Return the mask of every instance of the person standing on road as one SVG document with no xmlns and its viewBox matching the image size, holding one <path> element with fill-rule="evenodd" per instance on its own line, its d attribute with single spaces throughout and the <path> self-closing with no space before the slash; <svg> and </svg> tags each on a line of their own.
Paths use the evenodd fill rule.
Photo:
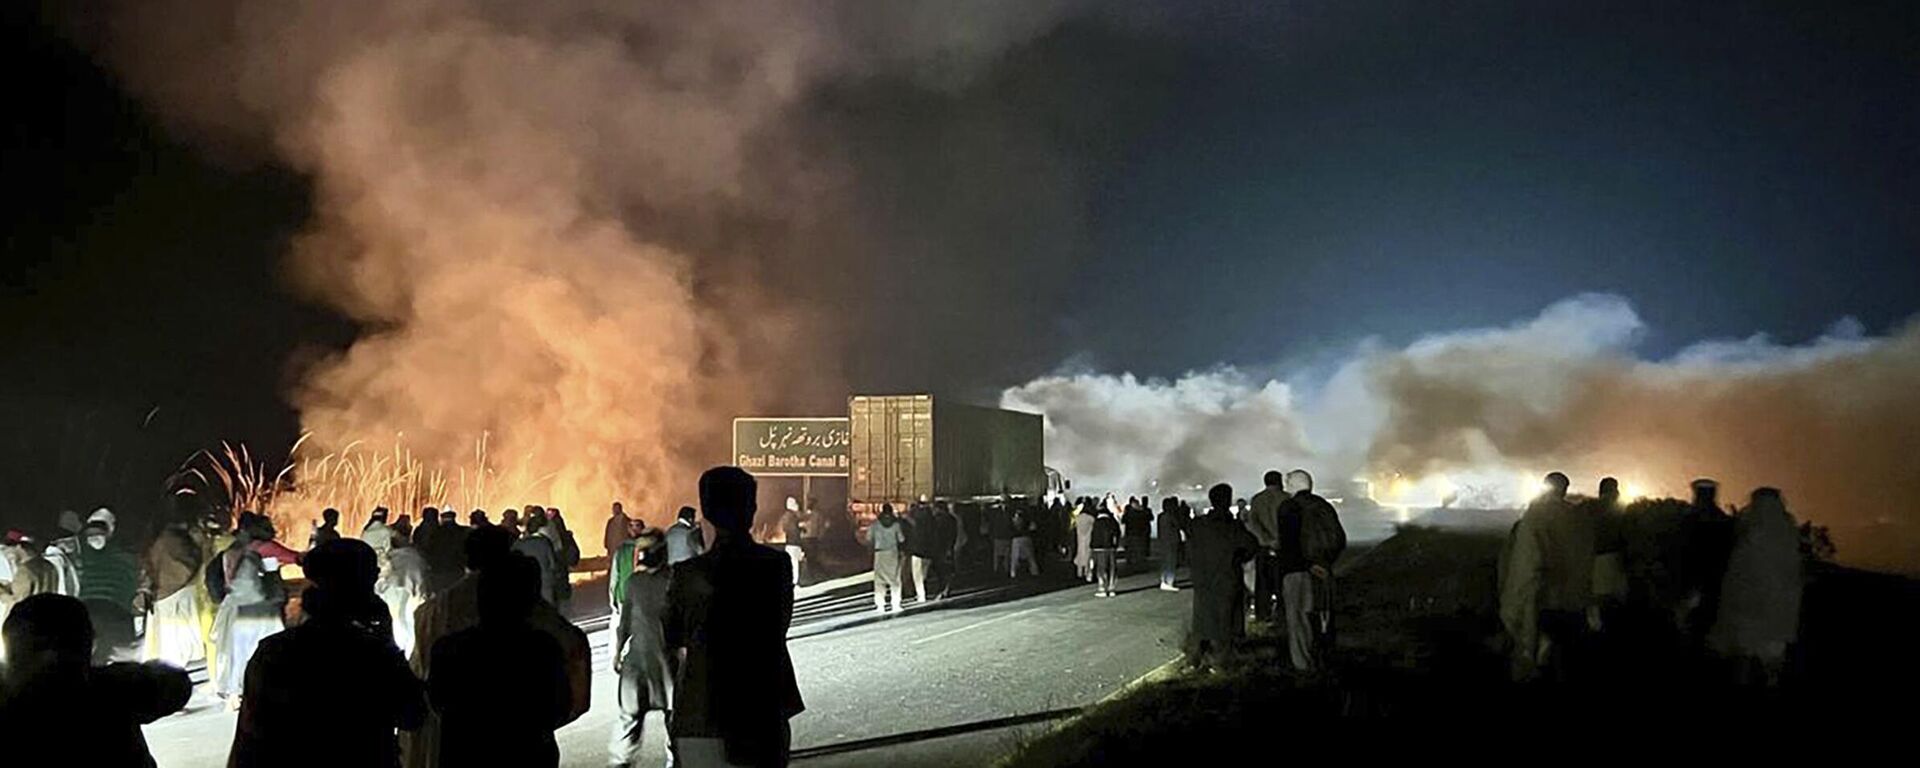
<svg viewBox="0 0 1920 768">
<path fill-rule="evenodd" d="M 1049 534 L 1045 545 L 1049 553 L 1049 558 L 1055 561 L 1071 560 L 1073 552 L 1073 536 L 1074 528 L 1070 509 L 1062 498 L 1055 497 L 1047 509 L 1048 527 Z"/>
<path fill-rule="evenodd" d="M 201 609 L 193 583 L 201 576 L 202 551 L 193 539 L 186 523 L 173 523 L 164 528 L 147 549 L 142 566 L 137 601 L 147 616 L 145 636 L 141 653 L 141 661 L 163 661 L 182 668 L 205 655 L 199 620 Z"/>
<path fill-rule="evenodd" d="M 8 765 L 117 766 L 151 766 L 155 764 L 140 727 L 183 709 L 191 696 L 192 684 L 186 672 L 161 663 L 90 665 L 90 654 L 95 641 L 86 607 L 71 596 L 41 593 L 18 602 L 0 626 L 0 643 L 8 648 L 8 671 L 0 680 L 0 742 L 9 758 Z M 51 760 L 34 760 L 44 751 Z"/>
<path fill-rule="evenodd" d="M 908 542 L 908 533 L 895 515 L 891 504 L 884 504 L 876 520 L 868 529 L 868 537 L 873 556 L 874 599 L 877 611 L 886 614 L 890 600 L 892 613 L 899 613 L 902 609 L 901 572 L 902 568 L 901 555 Z"/>
<path fill-rule="evenodd" d="M 1284 487 L 1284 476 L 1277 470 L 1270 470 L 1263 474 L 1263 489 L 1251 499 L 1250 507 L 1243 522 L 1259 544 L 1260 549 L 1253 562 L 1254 576 L 1254 619 L 1263 622 L 1275 620 L 1276 604 L 1280 597 L 1280 575 L 1277 569 L 1277 550 L 1279 546 L 1278 509 L 1289 496 Z"/>
<path fill-rule="evenodd" d="M 558 583 L 567 577 L 560 570 L 559 561 L 552 540 L 538 534 L 546 524 L 545 517 L 530 514 L 524 518 L 525 535 L 517 538 L 512 545 L 512 550 L 534 561 L 540 569 L 540 599 L 548 605 L 556 605 L 558 601 Z"/>
<path fill-rule="evenodd" d="M 388 608 L 394 644 L 404 653 L 410 653 L 414 646 L 414 620 L 416 610 L 427 595 L 427 563 L 419 548 L 413 544 L 410 536 L 402 535 L 396 530 L 386 569 L 381 572 L 375 585 L 375 592 Z"/>
<path fill-rule="evenodd" d="M 941 540 L 938 534 L 939 525 L 937 519 L 942 516 L 927 503 L 923 495 L 910 509 L 906 519 L 908 534 L 905 550 L 909 557 L 917 601 L 922 604 L 928 603 L 930 598 L 928 587 L 929 576 L 942 552 Z"/>
<path fill-rule="evenodd" d="M 1184 507 L 1176 497 L 1169 496 L 1163 500 L 1161 513 L 1158 521 L 1160 538 L 1161 580 L 1160 589 L 1167 591 L 1178 591 L 1177 580 L 1177 569 L 1185 556 L 1188 521 L 1183 513 Z"/>
<path fill-rule="evenodd" d="M 1041 573 L 1035 554 L 1033 531 L 1035 524 L 1024 508 L 1014 510 L 1011 521 L 1012 533 L 1009 577 L 1017 579 L 1023 560 L 1028 567 L 1030 575 L 1037 576 Z"/>
<path fill-rule="evenodd" d="M 422 552 L 428 563 L 430 577 L 428 587 L 429 594 L 435 594 L 451 586 L 463 577 L 466 560 L 465 554 L 466 540 L 472 529 L 458 523 L 458 512 L 450 508 L 439 511 L 440 524 L 435 528 L 431 538 L 422 542 Z"/>
<path fill-rule="evenodd" d="M 1117 518 L 1119 502 L 1110 494 L 1094 521 L 1090 544 L 1093 556 L 1093 566 L 1097 583 L 1097 595 L 1101 597 L 1111 597 L 1115 595 L 1114 589 L 1116 561 L 1122 533 L 1121 527 Z"/>
<path fill-rule="evenodd" d="M 787 765 L 790 746 L 790 719 L 805 710 L 786 643 L 793 610 L 793 589 L 787 577 L 790 566 L 783 552 L 755 544 L 749 536 L 755 511 L 756 480 L 742 469 L 728 466 L 708 470 L 698 481 L 703 513 L 717 531 L 712 551 L 676 567 L 669 589 L 664 633 L 669 653 L 679 653 L 680 675 L 675 690 L 670 732 L 682 767 L 747 766 L 777 768 Z"/>
<path fill-rule="evenodd" d="M 442 723 L 437 765 L 453 768 L 468 766 L 558 766 L 560 753 L 553 732 L 567 722 L 574 698 L 562 650 L 548 633 L 535 626 L 530 618 L 540 603 L 540 567 L 522 555 L 508 554 L 479 574 L 477 588 L 478 624 L 441 638 L 431 646 L 432 671 L 427 680 L 429 698 Z"/>
<path fill-rule="evenodd" d="M 1199 667 L 1232 648 L 1243 632 L 1245 617 L 1242 566 L 1253 558 L 1259 545 L 1232 513 L 1233 493 L 1230 485 L 1223 483 L 1212 487 L 1208 494 L 1210 509 L 1205 515 L 1195 518 L 1189 526 L 1189 565 L 1194 594 L 1187 652 L 1190 664 Z"/>
<path fill-rule="evenodd" d="M 634 536 L 630 524 L 633 519 L 628 517 L 622 503 L 614 500 L 611 507 L 611 514 L 604 528 L 603 539 L 604 551 L 610 555 L 620 550 L 622 545 Z M 620 596 L 615 593 L 613 602 L 617 605 L 620 601 Z"/>
<path fill-rule="evenodd" d="M 965 527 L 956 509 L 950 503 L 942 501 L 936 507 L 935 526 L 941 545 L 938 554 L 938 578 L 941 586 L 936 599 L 944 599 L 948 597 L 959 576 L 959 558 L 966 544 Z"/>
<path fill-rule="evenodd" d="M 4 559 L 12 567 L 9 580 L 0 584 L 0 623 L 4 621 L 13 606 L 36 594 L 56 593 L 59 577 L 56 568 L 41 555 L 42 547 L 20 530 L 9 530 L 0 541 L 0 559 Z M 0 659 L 5 657 L 5 644 L 0 642 Z"/>
<path fill-rule="evenodd" d="M 673 566 L 704 553 L 705 549 L 704 536 L 701 528 L 695 521 L 696 510 L 692 507 L 683 506 L 679 509 L 676 520 L 666 531 L 669 565 Z"/>
<path fill-rule="evenodd" d="M 547 524 L 540 534 L 550 539 L 555 549 L 559 579 L 556 585 L 556 606 L 565 606 L 572 595 L 572 586 L 570 575 L 582 560 L 582 554 L 575 535 L 570 529 L 563 514 L 558 507 L 547 509 Z"/>
<path fill-rule="evenodd" d="M 60 534 L 45 547 L 42 556 L 55 568 L 57 576 L 56 593 L 75 597 L 78 593 L 78 576 L 75 562 L 83 545 L 80 533 L 83 523 L 77 513 L 72 510 L 63 510 L 58 514 L 57 523 Z"/>
<path fill-rule="evenodd" d="M 384 559 L 387 552 L 391 547 L 392 531 L 388 524 L 390 511 L 384 507 L 377 507 L 369 514 L 369 520 L 361 532 L 360 539 L 374 549 L 377 556 Z"/>
<path fill-rule="evenodd" d="M 665 556 L 665 543 L 663 538 L 644 529 L 644 522 L 634 518 L 623 518 L 630 531 L 621 537 L 621 542 L 615 549 L 609 550 L 609 603 L 615 624 L 620 620 L 620 613 L 623 609 L 627 581 L 635 570 L 642 554 L 650 546 L 662 546 L 662 556 Z"/>
<path fill-rule="evenodd" d="M 1150 560 L 1153 516 L 1148 508 L 1146 496 L 1131 501 L 1120 521 L 1122 525 L 1124 547 L 1129 571 L 1133 572 L 1144 568 Z"/>
<path fill-rule="evenodd" d="M 415 651 L 410 661 L 417 676 L 431 681 L 437 661 L 430 657 L 437 641 L 477 624 L 481 617 L 481 575 L 512 560 L 526 561 L 513 552 L 511 535 L 497 525 L 472 530 L 464 543 L 466 576 L 444 591 L 434 595 L 415 612 Z M 549 637 L 560 650 L 570 701 L 561 724 L 577 719 L 590 707 L 592 664 L 590 646 L 584 632 L 563 617 L 556 608 L 538 600 L 537 572 L 534 604 L 526 619 L 531 626 Z M 437 762 L 443 746 L 443 730 L 439 718 L 431 715 L 406 746 L 406 765 L 412 767 L 462 764 Z"/>
<path fill-rule="evenodd" d="M 133 622 L 134 603 L 139 576 L 139 567 L 133 555 L 119 548 L 111 541 L 114 530 L 112 515 L 102 510 L 91 517 L 82 530 L 83 545 L 75 562 L 79 579 L 77 596 L 86 606 L 94 627 L 96 663 L 106 663 L 120 649 L 131 644 L 135 638 Z"/>
<path fill-rule="evenodd" d="M 805 558 L 805 552 L 801 545 L 802 541 L 802 520 L 800 501 L 793 497 L 787 497 L 785 509 L 779 521 L 782 537 L 783 549 L 793 564 L 792 583 L 798 587 Z M 922 598 L 924 602 L 924 592 Z"/>
<path fill-rule="evenodd" d="M 335 538 L 310 551 L 305 564 L 309 585 L 302 595 L 303 623 L 261 641 L 245 672 L 245 688 L 228 764 L 230 768 L 261 766 L 397 766 L 399 754 L 394 731 L 418 729 L 425 716 L 424 690 L 394 643 L 386 620 L 364 620 L 370 615 L 379 617 L 384 607 L 374 590 L 379 568 L 374 552 L 364 542 Z M 315 738 L 315 727 L 324 724 L 326 738 Z"/>
<path fill-rule="evenodd" d="M 667 567 L 665 546 L 651 541 L 628 540 L 638 546 L 639 559 L 630 578 L 626 580 L 619 609 L 615 615 L 613 644 L 609 652 L 618 681 L 616 692 L 618 712 L 609 744 L 610 765 L 631 768 L 638 766 L 646 717 L 652 711 L 662 712 L 670 723 L 673 688 L 678 669 L 666 646 L 663 621 L 666 614 L 671 577 Z M 666 766 L 675 765 L 671 741 L 667 743 Z"/>
<path fill-rule="evenodd" d="M 988 507 L 983 526 L 992 544 L 992 568 L 994 573 L 1008 573 L 1011 556 L 1011 542 L 1013 535 L 1011 520 L 1011 509 L 1004 498 Z"/>
<path fill-rule="evenodd" d="M 1084 497 L 1079 504 L 1078 511 L 1074 519 L 1074 540 L 1075 546 L 1073 556 L 1078 575 L 1084 580 L 1090 583 L 1094 582 L 1092 544 L 1093 531 L 1098 514 L 1094 508 L 1094 500 Z"/>
<path fill-rule="evenodd" d="M 260 532 L 248 515 L 234 531 L 232 545 L 220 556 L 219 565 L 225 591 L 212 628 L 215 663 L 209 665 L 213 675 L 213 688 L 232 711 L 239 708 L 246 670 L 260 641 L 284 628 L 284 618 L 266 574 L 262 556 L 254 548 L 254 537 Z"/>
</svg>

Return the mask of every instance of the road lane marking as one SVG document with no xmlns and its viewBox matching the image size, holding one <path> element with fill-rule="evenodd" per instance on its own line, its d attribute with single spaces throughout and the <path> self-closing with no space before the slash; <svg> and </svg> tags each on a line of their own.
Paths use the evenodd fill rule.
<svg viewBox="0 0 1920 768">
<path fill-rule="evenodd" d="M 916 645 L 937 640 L 1031 612 L 1040 609 L 1035 607 L 996 617 L 920 639 L 910 641 L 909 645 Z"/>
</svg>

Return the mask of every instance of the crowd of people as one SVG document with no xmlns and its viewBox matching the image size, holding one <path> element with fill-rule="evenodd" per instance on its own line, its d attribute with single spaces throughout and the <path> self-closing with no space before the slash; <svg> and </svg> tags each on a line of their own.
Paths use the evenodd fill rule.
<svg viewBox="0 0 1920 768">
<path fill-rule="evenodd" d="M 1498 566 L 1499 616 L 1506 635 L 1512 677 L 1520 681 L 1591 681 L 1619 677 L 1630 667 L 1668 682 L 1693 676 L 1765 685 L 1777 684 L 1798 634 L 1808 552 L 1807 528 L 1797 523 L 1777 488 L 1756 488 L 1744 507 L 1728 511 L 1718 500 L 1718 483 L 1706 478 L 1692 482 L 1692 501 L 1679 513 L 1629 514 L 1617 480 L 1604 477 L 1591 498 L 1569 496 L 1569 478 L 1555 471 L 1507 534 Z M 1159 521 L 1164 588 L 1175 589 L 1175 567 L 1186 565 L 1194 592 L 1188 661 L 1201 666 L 1243 640 L 1248 621 L 1269 622 L 1285 632 L 1287 660 L 1295 670 L 1310 673 L 1323 668 L 1333 635 L 1334 566 L 1347 542 L 1335 507 L 1314 492 L 1310 473 L 1269 471 L 1252 500 L 1237 499 L 1227 484 L 1210 488 L 1207 513 L 1194 517 L 1177 498 L 1164 499 Z M 1113 517 L 1124 519 L 1143 502 L 1131 499 L 1124 509 L 1110 500 L 1075 514 L 1079 546 L 1093 557 L 1075 560 L 1088 579 L 1104 579 L 1103 553 L 1112 553 Z"/>
<path fill-rule="evenodd" d="M 268 517 L 242 512 L 232 525 L 167 525 L 140 559 L 113 545 L 114 516 L 103 509 L 83 524 L 62 525 L 71 535 L 44 543 L 18 530 L 6 533 L 0 595 L 7 665 L 0 679 L 0 744 L 60 744 L 60 758 L 84 765 L 153 765 L 139 726 L 184 708 L 192 692 L 185 666 L 204 660 L 215 692 L 238 712 L 229 766 L 378 766 L 557 765 L 556 731 L 591 706 L 591 651 L 585 634 L 561 614 L 581 552 L 560 510 L 531 505 L 492 522 L 484 511 L 423 510 L 420 524 L 378 508 L 356 536 L 340 532 L 338 511 L 324 511 L 302 552 L 281 544 Z M 635 764 L 649 712 L 666 714 L 669 765 L 782 766 L 788 750 L 787 720 L 803 708 L 785 645 L 797 570 L 788 552 L 752 541 L 757 482 L 741 469 L 719 466 L 700 477 L 700 513 L 686 507 L 667 529 L 653 529 L 616 507 L 607 529 L 619 711 L 608 748 L 610 765 Z M 306 586 L 292 595 L 279 571 L 300 565 Z M 144 640 L 134 649 L 135 617 L 145 617 Z"/>
<path fill-rule="evenodd" d="M 1159 589 L 1180 592 L 1179 568 L 1188 568 L 1194 595 L 1188 647 L 1191 663 L 1203 666 L 1240 643 L 1250 618 L 1286 627 L 1291 665 L 1304 672 L 1320 668 L 1332 634 L 1333 565 L 1346 546 L 1346 535 L 1333 504 L 1313 492 L 1313 478 L 1305 470 L 1265 473 L 1263 489 L 1249 502 L 1223 483 L 1209 490 L 1207 512 L 1197 515 L 1187 501 L 1171 495 L 1162 499 L 1156 515 L 1149 497 L 1100 496 L 1050 501 L 1000 498 L 967 515 L 954 503 L 918 499 L 903 516 L 886 503 L 868 528 L 866 538 L 872 553 L 875 610 L 883 615 L 902 611 L 909 586 L 920 604 L 947 598 L 974 551 L 990 579 L 1017 580 L 1068 567 L 1100 597 L 1116 596 L 1119 577 L 1159 567 Z"/>
<path fill-rule="evenodd" d="M 1745 506 L 1730 513 L 1718 501 L 1718 484 L 1710 479 L 1694 480 L 1691 503 L 1668 526 L 1634 540 L 1617 480 L 1602 478 L 1593 497 L 1580 500 L 1569 496 L 1570 478 L 1556 471 L 1545 477 L 1546 488 L 1510 531 L 1500 564 L 1500 617 L 1511 642 L 1510 669 L 1518 680 L 1590 680 L 1623 672 L 1628 660 L 1678 674 L 1701 673 L 1747 683 L 1778 684 L 1789 647 L 1797 639 L 1807 557 L 1801 533 L 1778 488 L 1753 489 Z"/>
<path fill-rule="evenodd" d="M 1346 534 L 1334 506 L 1315 492 L 1311 473 L 1298 469 L 1283 474 L 1276 470 L 1264 473 L 1262 490 L 1249 502 L 1235 497 L 1232 485 L 1221 483 L 1208 489 L 1208 511 L 1196 516 L 1179 498 L 1164 499 L 1159 520 L 1163 546 L 1162 589 L 1178 590 L 1174 569 L 1184 561 L 1194 593 L 1187 649 L 1188 664 L 1205 668 L 1233 649 L 1245 638 L 1249 618 L 1285 627 L 1288 663 L 1297 671 L 1309 674 L 1323 668 L 1333 635 L 1334 565 L 1346 548 Z"/>
<path fill-rule="evenodd" d="M 303 551 L 282 545 L 271 519 L 243 511 L 232 527 L 178 523 L 166 526 L 138 558 L 118 545 L 113 512 L 60 516 L 61 535 L 44 542 L 18 530 L 0 539 L 0 635 L 8 664 L 0 685 L 0 731 L 75 732 L 77 721 L 100 725 L 82 750 L 105 764 L 146 764 L 139 726 L 184 706 L 191 688 L 181 668 L 204 660 L 214 693 L 239 712 L 230 765 L 553 765 L 559 760 L 553 732 L 589 711 L 592 668 L 587 638 L 563 613 L 581 551 L 560 510 L 532 505 L 500 516 L 424 508 L 419 524 L 377 508 L 356 536 L 340 532 L 338 511 L 324 510 Z M 1285 630 L 1284 663 L 1305 674 L 1323 669 L 1333 638 L 1334 567 L 1348 544 L 1338 513 L 1305 470 L 1267 472 L 1250 501 L 1223 482 L 1209 489 L 1203 514 L 1175 496 L 1162 499 L 1157 517 L 1145 497 L 1034 501 L 1007 499 L 964 514 L 952 504 L 919 499 L 902 515 L 886 504 L 868 529 L 877 612 L 900 612 L 910 583 L 920 604 L 946 598 L 972 552 L 995 579 L 1019 580 L 1069 566 L 1102 597 L 1114 596 L 1117 576 L 1158 565 L 1161 590 L 1181 591 L 1178 568 L 1187 568 L 1192 592 L 1188 663 L 1206 667 L 1242 643 L 1250 620 Z M 1603 675 L 1626 645 L 1654 643 L 1727 661 L 1743 679 L 1775 682 L 1797 630 L 1804 562 L 1802 534 L 1776 488 L 1755 489 L 1746 507 L 1728 515 L 1711 480 L 1693 482 L 1694 499 L 1672 528 L 1633 545 L 1618 482 L 1603 478 L 1593 498 L 1570 497 L 1568 477 L 1556 471 L 1509 532 L 1499 563 L 1499 611 L 1516 680 L 1564 680 Z M 786 760 L 789 719 L 803 709 L 784 644 L 800 573 L 803 514 L 793 499 L 781 513 L 779 548 L 753 542 L 756 482 L 741 469 L 721 466 L 701 476 L 700 511 L 683 506 L 668 527 L 655 529 L 615 504 L 605 529 L 618 711 L 606 748 L 613 766 L 638 762 L 649 720 L 665 721 L 669 765 L 780 765 Z M 293 595 L 279 572 L 301 565 L 307 587 Z M 329 739 L 313 740 L 311 730 L 328 722 Z"/>
<path fill-rule="evenodd" d="M 924 604 L 948 598 L 963 575 L 979 572 L 990 581 L 1035 579 L 1069 563 L 1082 579 L 1098 585 L 1096 594 L 1111 597 L 1116 576 L 1151 565 L 1155 520 L 1145 498 L 1130 498 L 1124 507 L 1110 494 L 1101 498 L 1083 497 L 1072 501 L 1003 497 L 969 510 L 945 500 L 917 499 L 902 515 L 891 503 L 883 504 L 864 534 L 872 557 L 875 609 L 882 614 L 902 610 L 909 585 L 916 602 Z M 1164 586 L 1173 590 L 1172 565 L 1167 565 Z"/>
</svg>

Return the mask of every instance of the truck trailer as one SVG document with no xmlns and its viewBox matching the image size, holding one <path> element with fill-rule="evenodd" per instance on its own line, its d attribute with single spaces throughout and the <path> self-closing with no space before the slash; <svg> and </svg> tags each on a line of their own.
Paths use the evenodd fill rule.
<svg viewBox="0 0 1920 768">
<path fill-rule="evenodd" d="M 1045 461 L 1042 417 L 1036 414 L 970 405 L 923 394 L 903 395 L 862 395 L 849 398 L 851 467 L 849 482 L 849 502 L 856 519 L 864 524 L 889 502 L 901 513 L 920 498 L 971 506 L 1002 499 L 1043 499 L 1051 488 Z"/>
</svg>

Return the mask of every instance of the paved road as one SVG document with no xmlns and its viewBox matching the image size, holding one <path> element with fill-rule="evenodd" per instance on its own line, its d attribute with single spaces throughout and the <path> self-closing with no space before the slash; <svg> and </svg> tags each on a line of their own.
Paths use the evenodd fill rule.
<svg viewBox="0 0 1920 768">
<path fill-rule="evenodd" d="M 798 626 L 790 646 L 808 710 L 793 721 L 794 746 L 802 748 L 1093 703 L 1175 656 L 1192 592 L 1170 593 L 1157 590 L 1155 573 L 1121 580 L 1122 596 L 1096 599 L 1090 587 L 1075 587 L 973 607 L 939 608 L 865 624 L 812 633 L 821 627 Z M 202 707 L 153 724 L 145 731 L 159 764 L 167 768 L 223 765 L 234 722 L 233 714 Z M 593 709 L 558 733 L 565 766 L 605 766 L 604 747 L 614 717 L 613 684 L 606 657 L 607 632 L 593 632 L 596 669 Z M 890 764 L 949 765 L 985 764 L 1011 745 L 1019 730 L 1007 729 L 890 748 L 883 759 Z M 807 762 L 811 765 L 870 765 L 882 755 L 869 752 L 844 754 Z M 648 753 L 659 765 L 661 727 L 657 720 L 650 723 Z"/>
</svg>

